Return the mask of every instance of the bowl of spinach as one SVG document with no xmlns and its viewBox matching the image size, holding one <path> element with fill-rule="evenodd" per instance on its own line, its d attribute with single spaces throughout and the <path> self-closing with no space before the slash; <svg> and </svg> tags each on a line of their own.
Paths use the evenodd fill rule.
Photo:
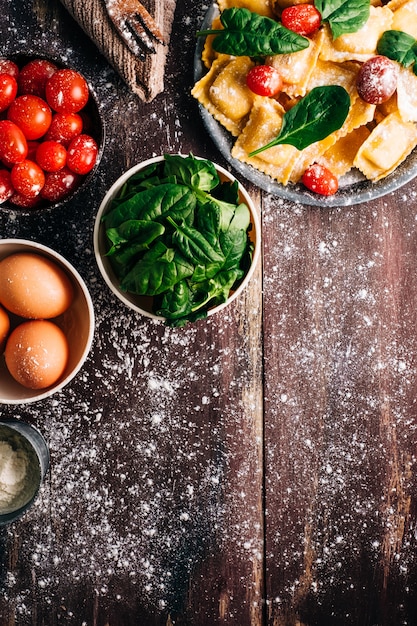
<svg viewBox="0 0 417 626">
<path fill-rule="evenodd" d="M 248 193 L 232 174 L 217 164 L 194 155 L 164 154 L 133 166 L 114 183 L 102 201 L 97 214 L 94 229 L 94 245 L 96 260 L 100 271 L 109 288 L 125 305 L 147 317 L 164 321 L 171 326 L 183 326 L 218 312 L 240 295 L 252 276 L 260 253 L 260 220 L 256 209 Z"/>
</svg>

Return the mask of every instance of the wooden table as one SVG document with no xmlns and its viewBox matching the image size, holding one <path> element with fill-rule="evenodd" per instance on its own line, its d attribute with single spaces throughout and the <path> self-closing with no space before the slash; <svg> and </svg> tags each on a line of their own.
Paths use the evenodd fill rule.
<svg viewBox="0 0 417 626">
<path fill-rule="evenodd" d="M 227 165 L 206 133 L 191 94 L 195 33 L 207 7 L 198 0 L 178 3 L 166 73 L 166 90 L 149 105 L 133 96 L 60 3 L 49 0 L 1 1 L 1 55 L 24 48 L 60 56 L 71 66 L 82 68 L 98 94 L 107 129 L 106 145 L 99 171 L 83 195 L 56 212 L 21 217 L 0 210 L 0 237 L 27 238 L 48 245 L 67 257 L 85 278 L 95 306 L 96 328 L 93 348 L 82 371 L 61 393 L 31 405 L 0 406 L 0 416 L 23 419 L 39 427 L 50 445 L 51 468 L 35 506 L 24 518 L 0 531 L 0 624 L 5 625 L 149 626 L 156 625 L 393 626 L 417 624 L 417 499 L 416 466 L 417 415 L 416 394 L 417 342 L 417 183 L 413 182 L 383 198 L 354 207 L 327 209 L 293 204 L 247 185 L 263 217 L 263 258 L 246 293 L 226 311 L 184 329 L 171 329 L 135 314 L 115 299 L 101 278 L 94 259 L 92 236 L 95 213 L 105 192 L 122 171 L 139 161 L 164 151 L 198 154 Z"/>
</svg>

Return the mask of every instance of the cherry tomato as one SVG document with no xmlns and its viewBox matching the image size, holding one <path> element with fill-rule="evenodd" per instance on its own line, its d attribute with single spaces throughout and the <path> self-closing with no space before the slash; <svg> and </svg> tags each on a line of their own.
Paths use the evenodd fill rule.
<svg viewBox="0 0 417 626">
<path fill-rule="evenodd" d="M 56 112 L 75 113 L 81 110 L 87 103 L 89 96 L 89 92 L 88 85 L 84 77 L 75 70 L 67 69 L 62 69 L 55 72 L 49 79 L 46 84 L 46 99 L 51 108 Z"/>
<path fill-rule="evenodd" d="M 0 204 L 4 203 L 7 200 L 12 196 L 14 192 L 14 188 L 11 181 L 11 175 L 9 171 L 5 169 L 0 169 Z"/>
<path fill-rule="evenodd" d="M 25 208 L 32 209 L 36 208 L 42 201 L 40 195 L 33 197 L 28 197 L 16 192 L 10 197 L 9 202 L 12 204 L 21 208 Z"/>
<path fill-rule="evenodd" d="M 5 111 L 15 99 L 17 92 L 17 81 L 12 75 L 4 73 L 0 73 L 0 112 Z"/>
<path fill-rule="evenodd" d="M 72 140 L 68 147 L 67 158 L 67 164 L 69 169 L 75 173 L 84 175 L 90 172 L 96 163 L 98 152 L 98 146 L 94 139 L 90 135 L 82 134 Z"/>
<path fill-rule="evenodd" d="M 335 194 L 338 189 L 338 179 L 329 169 L 322 165 L 317 163 L 314 163 L 306 169 L 302 178 L 302 182 L 305 187 L 316 193 L 327 196 Z"/>
<path fill-rule="evenodd" d="M 272 97 L 277 95 L 282 91 L 283 81 L 281 74 L 274 67 L 267 65 L 259 65 L 253 67 L 248 73 L 246 79 L 246 83 L 251 91 L 258 95 Z"/>
<path fill-rule="evenodd" d="M 52 113 L 50 108 L 44 100 L 37 96 L 29 94 L 18 96 L 13 102 L 8 109 L 7 118 L 19 126 L 27 139 L 37 139 L 43 136 L 50 126 L 52 118 Z"/>
<path fill-rule="evenodd" d="M 83 120 L 81 115 L 77 113 L 54 113 L 51 124 L 45 136 L 45 140 L 51 140 L 58 141 L 66 147 L 72 139 L 77 136 L 80 135 L 83 129 Z"/>
<path fill-rule="evenodd" d="M 41 193 L 42 198 L 52 202 L 56 202 L 63 199 L 75 190 L 79 185 L 81 181 L 81 177 L 70 170 L 65 165 L 62 169 L 56 172 L 47 173 L 45 176 L 45 183 Z"/>
<path fill-rule="evenodd" d="M 12 184 L 15 190 L 22 195 L 29 198 L 32 198 L 38 195 L 43 187 L 45 182 L 45 176 L 41 168 L 33 161 L 26 159 L 21 162 L 14 165 L 11 171 L 11 178 Z"/>
<path fill-rule="evenodd" d="M 10 166 L 22 161 L 26 158 L 28 150 L 27 141 L 22 131 L 14 122 L 7 120 L 0 120 L 0 160 L 2 160 L 5 165 Z"/>
<path fill-rule="evenodd" d="M 367 103 L 376 105 L 387 101 L 393 95 L 396 90 L 397 86 L 398 69 L 394 62 L 382 55 L 377 55 L 366 61 L 361 67 L 358 73 L 356 85 L 360 97 Z"/>
<path fill-rule="evenodd" d="M 312 4 L 300 4 L 285 8 L 282 12 L 281 19 L 283 26 L 303 36 L 310 35 L 316 31 L 321 26 L 321 14 Z"/>
<path fill-rule="evenodd" d="M 66 164 L 67 152 L 65 148 L 61 143 L 54 141 L 43 141 L 39 146 L 36 152 L 36 161 L 41 168 L 46 172 L 54 172 L 59 170 Z"/>
<path fill-rule="evenodd" d="M 18 65 L 14 62 L 8 59 L 0 59 L 0 73 L 3 73 L 8 74 L 12 76 L 16 79 L 17 79 L 19 73 L 19 69 Z"/>
<path fill-rule="evenodd" d="M 20 94 L 30 94 L 45 98 L 45 87 L 47 81 L 58 68 L 55 64 L 45 59 L 34 59 L 21 68 L 18 78 L 18 86 Z"/>
</svg>

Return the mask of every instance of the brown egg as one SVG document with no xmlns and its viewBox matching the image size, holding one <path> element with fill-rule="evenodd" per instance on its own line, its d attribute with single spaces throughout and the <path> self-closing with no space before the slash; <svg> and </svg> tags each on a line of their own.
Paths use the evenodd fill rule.
<svg viewBox="0 0 417 626">
<path fill-rule="evenodd" d="M 6 365 L 12 377 L 25 387 L 33 389 L 43 389 L 52 385 L 57 382 L 64 372 L 68 361 L 69 353 L 68 341 L 64 333 L 55 323 L 48 320 L 31 320 L 22 323 L 13 330 L 6 343 L 5 356 Z"/>
<path fill-rule="evenodd" d="M 58 316 L 68 309 L 73 299 L 73 288 L 70 280 L 63 270 L 51 260 L 38 254 L 21 252 L 9 255 L 0 262 L 0 303 L 11 312 L 22 317 L 32 319 L 47 319 Z"/>
<path fill-rule="evenodd" d="M 6 338 L 9 332 L 10 328 L 10 321 L 7 313 L 0 305 L 0 354 L 4 347 Z"/>
</svg>

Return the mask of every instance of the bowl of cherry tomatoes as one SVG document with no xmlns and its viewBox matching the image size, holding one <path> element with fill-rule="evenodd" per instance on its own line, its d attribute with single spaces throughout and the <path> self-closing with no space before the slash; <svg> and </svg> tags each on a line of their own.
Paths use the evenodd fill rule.
<svg viewBox="0 0 417 626">
<path fill-rule="evenodd" d="M 44 57 L 19 57 L 0 58 L 0 208 L 30 213 L 35 211 L 54 208 L 70 198 L 91 179 L 97 169 L 104 146 L 104 127 L 94 93 L 84 76 L 79 71 Z"/>
</svg>

